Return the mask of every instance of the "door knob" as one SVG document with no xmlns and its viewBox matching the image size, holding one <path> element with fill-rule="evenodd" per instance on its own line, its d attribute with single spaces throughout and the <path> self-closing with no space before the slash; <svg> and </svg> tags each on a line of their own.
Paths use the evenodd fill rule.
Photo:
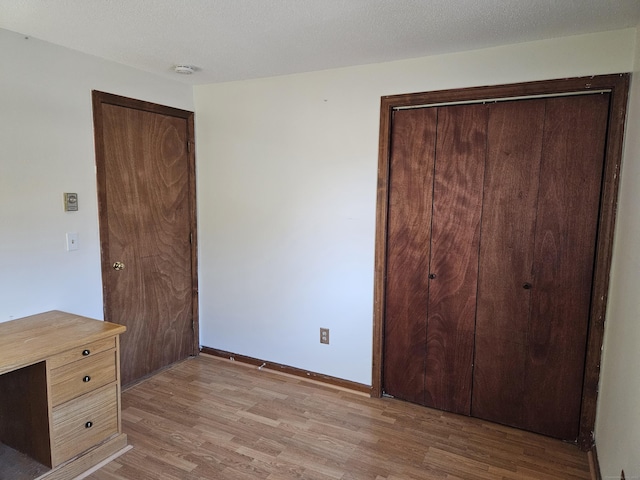
<svg viewBox="0 0 640 480">
<path fill-rule="evenodd" d="M 125 264 L 122 262 L 115 262 L 113 265 L 113 269 L 117 271 L 123 270 L 125 268 Z"/>
<path fill-rule="evenodd" d="M 432 273 L 431 272 L 428 276 L 429 279 L 434 279 L 436 278 L 436 274 Z"/>
<path fill-rule="evenodd" d="M 523 286 L 523 288 L 527 290 L 532 288 L 532 284 L 528 283 L 524 283 Z"/>
</svg>

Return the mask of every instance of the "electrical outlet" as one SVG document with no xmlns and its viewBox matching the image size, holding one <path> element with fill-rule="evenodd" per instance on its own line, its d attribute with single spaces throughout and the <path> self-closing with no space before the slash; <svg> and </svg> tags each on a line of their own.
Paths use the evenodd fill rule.
<svg viewBox="0 0 640 480">
<path fill-rule="evenodd" d="M 320 343 L 323 344 L 329 344 L 329 329 L 327 328 L 320 328 Z"/>
</svg>

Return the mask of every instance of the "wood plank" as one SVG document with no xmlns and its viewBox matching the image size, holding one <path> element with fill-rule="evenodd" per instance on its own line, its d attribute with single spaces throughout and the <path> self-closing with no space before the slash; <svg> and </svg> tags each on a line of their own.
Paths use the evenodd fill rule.
<svg viewBox="0 0 640 480">
<path fill-rule="evenodd" d="M 523 288 L 524 284 L 532 282 L 534 238 L 545 106 L 544 99 L 494 104 L 490 106 L 488 129 L 488 147 L 485 180 L 479 272 L 472 410 L 472 415 L 513 426 L 523 426 L 523 406 L 531 290 Z"/>
<path fill-rule="evenodd" d="M 376 399 L 239 363 L 203 355 L 185 361 L 126 390 L 123 394 L 123 425 L 133 449 L 89 476 L 93 480 L 185 479 L 284 478 L 324 479 L 419 479 L 432 478 L 500 480 L 509 479 L 586 480 L 590 478 L 587 455 L 575 446 L 560 441 L 471 418 L 444 412 L 393 399 Z"/>
<path fill-rule="evenodd" d="M 630 78 L 630 74 L 619 74 L 614 85 L 611 89 L 604 171 L 603 175 L 600 214 L 598 225 L 598 241 L 596 253 L 591 307 L 583 389 L 579 443 L 585 452 L 594 446 L 594 433 L 604 330 L 604 324 L 608 298 L 610 273 L 614 237 L 622 154 L 624 144 L 623 139 Z"/>
<path fill-rule="evenodd" d="M 436 151 L 431 248 L 426 358 L 425 373 L 425 405 L 466 415 L 470 414 L 479 245 L 486 146 L 487 108 L 484 104 L 439 108 Z"/>
<path fill-rule="evenodd" d="M 384 391 L 389 394 L 413 402 L 424 403 L 424 388 L 426 323 L 428 294 L 428 269 L 431 227 L 433 179 L 437 109 L 418 109 L 394 112 L 392 135 L 392 148 L 390 162 L 390 174 L 387 252 L 384 346 Z"/>
<path fill-rule="evenodd" d="M 384 109 L 391 107 L 410 107 L 448 103 L 455 103 L 471 101 L 501 99 L 515 97 L 554 95 L 559 93 L 576 92 L 591 92 L 599 90 L 617 90 L 621 96 L 626 97 L 626 88 L 624 84 L 628 83 L 630 73 L 615 73 L 615 74 L 565 78 L 506 84 L 451 89 L 383 96 L 381 102 Z"/>
<path fill-rule="evenodd" d="M 525 419 L 528 429 L 574 442 L 579 434 L 580 409 L 594 265 L 598 216 L 609 103 L 609 94 L 547 99 L 547 104 L 541 168 L 536 235 L 531 324 L 529 330 L 530 346 L 528 360 Z"/>
<path fill-rule="evenodd" d="M 379 136 L 376 205 L 375 251 L 374 266 L 374 284 L 372 366 L 372 396 L 379 397 L 383 394 L 383 382 L 384 320 L 386 291 L 387 249 L 387 229 L 388 213 L 391 136 L 391 129 L 393 113 L 393 107 L 387 103 L 381 99 Z"/>
</svg>

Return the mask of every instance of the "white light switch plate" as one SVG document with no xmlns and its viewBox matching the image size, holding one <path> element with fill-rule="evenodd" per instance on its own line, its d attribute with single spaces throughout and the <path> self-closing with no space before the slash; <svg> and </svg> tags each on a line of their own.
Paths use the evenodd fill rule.
<svg viewBox="0 0 640 480">
<path fill-rule="evenodd" d="M 79 247 L 78 242 L 78 233 L 73 232 L 70 232 L 66 233 L 66 241 L 67 251 L 73 251 L 78 250 Z"/>
</svg>

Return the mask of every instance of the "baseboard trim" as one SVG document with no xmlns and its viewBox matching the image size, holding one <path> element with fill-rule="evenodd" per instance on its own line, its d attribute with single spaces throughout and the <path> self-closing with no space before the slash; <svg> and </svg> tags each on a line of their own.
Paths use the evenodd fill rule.
<svg viewBox="0 0 640 480">
<path fill-rule="evenodd" d="M 588 458 L 591 476 L 591 480 L 602 480 L 602 478 L 599 464 L 596 445 L 594 444 L 587 454 Z"/>
<path fill-rule="evenodd" d="M 272 362 L 234 353 L 205 346 L 201 346 L 200 351 L 201 353 L 260 367 L 294 376 L 316 381 L 333 386 L 368 394 L 371 394 L 371 386 L 331 376 L 305 370 L 290 366 Z"/>
</svg>

